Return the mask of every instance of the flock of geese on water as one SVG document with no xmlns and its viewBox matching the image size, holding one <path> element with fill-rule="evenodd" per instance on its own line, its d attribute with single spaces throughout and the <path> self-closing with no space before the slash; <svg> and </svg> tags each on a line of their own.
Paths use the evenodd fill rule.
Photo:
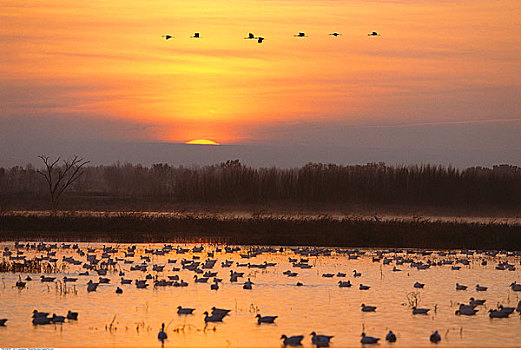
<svg viewBox="0 0 521 350">
<path fill-rule="evenodd" d="M 145 254 L 140 256 L 141 263 L 130 266 L 130 271 L 148 272 L 149 263 L 151 263 L 150 255 L 163 256 L 174 252 L 179 255 L 192 253 L 192 259 L 182 258 L 180 267 L 172 267 L 172 271 L 177 272 L 184 270 L 194 272 L 194 283 L 210 283 L 210 290 L 218 290 L 222 279 L 217 277 L 218 273 L 212 271 L 217 261 L 214 257 L 216 253 L 239 253 L 242 259 L 248 259 L 264 253 L 282 253 L 288 248 L 301 258 L 287 258 L 294 268 L 307 269 L 314 268 L 309 262 L 309 257 L 329 256 L 333 253 L 343 255 L 349 259 L 357 259 L 369 252 L 357 249 L 301 248 L 292 248 L 252 247 L 245 251 L 239 247 L 226 246 L 222 248 L 218 247 L 205 251 L 204 245 L 188 248 L 164 244 L 162 248 L 144 249 Z M 106 277 L 108 271 L 116 272 L 118 263 L 133 264 L 136 256 L 136 245 L 129 246 L 124 251 L 124 258 L 113 256 L 121 249 L 103 245 L 101 257 L 97 256 L 95 248 L 87 248 L 86 252 L 80 248 L 78 244 L 66 244 L 30 243 L 22 244 L 15 242 L 15 252 L 5 246 L 2 259 L 12 260 L 15 266 L 19 268 L 38 262 L 59 263 L 56 254 L 58 249 L 73 249 L 80 257 L 85 257 L 85 261 L 63 256 L 62 262 L 81 267 L 85 270 L 78 276 L 98 276 L 98 283 L 91 279 L 87 284 L 87 292 L 95 292 L 100 284 L 110 284 L 110 279 Z M 404 271 L 396 266 L 407 265 L 418 270 L 424 270 L 434 267 L 449 265 L 452 270 L 459 270 L 463 266 L 470 264 L 468 256 L 481 255 L 489 257 L 521 257 L 520 252 L 498 251 L 467 250 L 440 252 L 413 250 L 391 249 L 373 252 L 372 262 L 387 265 L 395 264 L 391 272 Z M 144 279 L 125 279 L 125 272 L 120 269 L 119 273 L 121 285 L 130 285 L 133 281 L 138 289 L 147 288 L 152 280 L 155 287 L 185 287 L 190 285 L 176 275 L 168 275 L 168 280 L 159 278 L 157 273 L 163 272 L 166 265 L 153 264 L 152 271 L 157 272 L 155 277 L 148 273 Z M 65 316 L 34 310 L 32 316 L 32 325 L 58 324 L 78 320 L 78 312 L 69 311 Z M 471 297 L 468 304 L 461 303 L 455 313 L 456 315 L 473 316 L 479 311 L 477 307 L 485 304 L 486 300 Z M 516 311 L 521 314 L 521 299 L 516 307 L 506 307 L 499 305 L 497 309 L 489 309 L 489 318 L 507 318 Z M 204 311 L 204 324 L 222 321 L 232 310 L 212 307 L 210 312 Z M 318 347 L 328 347 L 333 336 L 311 332 L 311 343 Z M 230 268 L 230 282 L 238 282 L 238 278 L 245 278 L 244 273 L 232 270 L 234 261 L 226 259 L 220 263 L 222 268 Z M 285 346 L 301 346 L 304 335 L 282 336 L 280 338 Z M 265 261 L 260 264 L 235 262 L 235 266 L 251 269 L 265 269 L 278 264 Z M 274 323 L 278 316 L 256 314 L 257 325 Z M 499 260 L 495 270 L 515 271 L 516 267 L 507 261 Z M 361 333 L 361 344 L 377 344 L 381 339 Z M 177 315 L 192 315 L 196 308 L 178 306 Z M 30 260 L 24 255 L 23 248 L 36 250 L 41 255 Z M 413 306 L 412 315 L 428 315 L 430 309 Z M 23 282 L 21 277 L 15 287 L 22 289 L 33 279 L 28 275 Z M 428 339 L 435 344 L 441 341 L 441 336 L 436 329 Z M 163 343 L 168 337 L 163 323 L 157 339 Z M 346 273 L 323 273 L 321 278 L 346 277 Z M 362 303 L 361 312 L 376 312 L 377 307 Z M 391 343 L 397 341 L 397 336 L 391 329 L 384 339 Z M 350 280 L 345 281 L 340 280 L 337 285 L 341 288 L 349 288 L 353 286 Z M 76 283 L 79 277 L 64 276 L 62 280 L 66 283 Z M 255 284 L 248 278 L 243 284 L 243 289 L 251 290 Z M 54 282 L 56 277 L 41 275 L 40 282 Z M 514 281 L 509 287 L 516 292 L 521 291 L 521 285 Z M 475 287 L 476 292 L 484 292 L 489 288 L 478 283 Z M 288 270 L 282 273 L 288 277 L 297 277 L 299 273 Z M 415 282 L 412 287 L 419 289 L 425 288 L 425 283 Z M 456 283 L 455 290 L 467 290 L 468 286 Z M 362 272 L 353 269 L 353 278 L 362 277 Z M 200 262 L 201 257 L 194 254 L 206 252 L 206 261 Z M 372 287 L 359 283 L 359 290 L 367 290 Z M 5 327 L 8 319 L 4 318 L 0 320 L 0 326 Z M 115 293 L 122 294 L 124 290 L 117 285 Z M 168 259 L 169 264 L 176 264 L 178 259 Z M 426 261 L 412 258 L 413 255 L 427 259 Z M 480 264 L 487 265 L 488 261 L 483 257 Z M 296 287 L 303 286 L 302 282 L 297 282 Z M 457 253 L 468 257 L 456 257 Z"/>
<path fill-rule="evenodd" d="M 252 33 L 251 32 L 243 39 L 253 40 L 257 40 L 258 43 L 262 43 L 265 39 L 264 37 L 260 36 L 256 36 Z M 300 32 L 296 34 L 293 37 L 302 38 L 308 37 L 305 32 Z M 202 37 L 199 32 L 195 32 L 190 38 L 197 39 L 202 38 Z M 381 36 L 378 32 L 374 31 L 370 32 L 372 33 L 367 34 L 367 36 L 374 37 Z M 175 36 L 169 34 L 162 35 L 162 37 L 166 39 L 164 40 L 169 40 L 176 37 L 173 37 Z M 337 37 L 343 34 L 336 32 L 334 32 L 329 34 L 331 36 Z"/>
</svg>

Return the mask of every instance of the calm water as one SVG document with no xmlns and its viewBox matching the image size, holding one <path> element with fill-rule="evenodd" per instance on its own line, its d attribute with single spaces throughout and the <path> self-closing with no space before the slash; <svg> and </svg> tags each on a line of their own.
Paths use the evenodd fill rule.
<svg viewBox="0 0 521 350">
<path fill-rule="evenodd" d="M 521 343 L 521 320 L 518 312 L 505 319 L 490 319 L 487 310 L 500 304 L 517 307 L 521 292 L 515 292 L 508 286 L 514 281 L 521 282 L 519 257 L 500 255 L 490 257 L 483 254 L 439 256 L 436 252 L 429 256 L 404 252 L 396 255 L 426 262 L 467 258 L 470 262 L 469 266 L 462 265 L 459 271 L 451 269 L 451 265 L 437 266 L 421 271 L 406 263 L 397 267 L 403 271 L 393 272 L 394 261 L 387 265 L 372 260 L 377 250 L 363 250 L 358 259 L 349 259 L 348 254 L 331 249 L 331 256 L 304 257 L 287 248 L 282 252 L 261 254 L 248 259 L 240 257 L 249 247 L 243 247 L 240 253 L 215 252 L 216 265 L 213 269 L 223 281 L 218 291 L 210 290 L 210 283 L 194 283 L 194 273 L 185 269 L 173 273 L 172 267 L 181 267 L 180 260 L 200 256 L 202 263 L 217 246 L 205 245 L 204 252 L 179 254 L 173 251 L 161 256 L 145 253 L 145 249 L 162 248 L 163 244 L 138 244 L 132 264 L 117 261 L 116 270 L 107 272 L 110 284 L 100 285 L 97 291 L 88 293 L 85 286 L 88 280 L 99 280 L 95 271 L 88 276 L 77 276 L 83 267 L 67 264 L 63 273 L 46 274 L 62 280 L 64 275 L 78 277 L 77 283 L 67 283 L 68 293 L 64 294 L 58 283 L 42 283 L 39 274 L 21 274 L 23 280 L 28 275 L 34 279 L 22 290 L 14 286 L 20 274 L 0 273 L 0 318 L 9 318 L 6 327 L 0 327 L 0 347 L 160 347 L 157 336 L 162 321 L 167 324 L 167 347 L 278 347 L 282 345 L 280 335 L 306 335 L 302 346 L 311 347 L 310 331 L 334 336 L 331 347 L 359 347 L 361 330 L 372 336 L 384 338 L 390 328 L 398 335 L 397 347 L 518 347 Z M 126 273 L 125 278 L 142 279 L 149 273 L 165 279 L 170 275 L 177 275 L 190 283 L 188 287 L 154 287 L 150 279 L 148 289 L 137 289 L 135 285 L 120 285 L 119 269 Z M 32 326 L 31 317 L 33 309 L 63 315 L 69 310 L 80 312 L 78 320 L 58 325 Z M 467 303 L 471 296 L 486 300 L 485 306 L 479 306 L 477 316 L 456 316 L 457 303 Z M 223 323 L 211 323 L 205 328 L 203 311 L 210 311 L 212 306 L 233 310 Z M 244 278 L 230 284 L 229 269 L 242 272 L 255 283 L 252 290 L 243 290 Z M 55 249 L 59 265 L 63 256 L 71 256 L 85 263 L 86 257 L 79 257 L 75 249 Z M 142 254 L 151 258 L 147 272 L 130 271 L 130 267 L 142 262 Z M 255 318 L 256 313 L 278 316 L 275 323 L 258 325 Z M 309 258 L 310 269 L 295 268 L 288 258 Z M 278 265 L 261 269 L 236 266 L 236 262 L 260 264 L 266 261 Z M 416 299 L 419 307 L 431 308 L 428 316 L 412 315 L 411 306 Z M 497 261 L 507 261 L 516 266 L 516 271 L 496 271 Z M 97 257 L 101 259 L 104 244 L 82 243 L 80 249 L 95 248 Z M 193 316 L 177 316 L 177 305 L 196 308 Z M 110 255 L 113 259 L 125 257 L 124 252 L 130 246 L 110 244 L 119 251 Z M 441 333 L 442 341 L 437 345 L 430 344 L 429 336 L 435 329 Z M 362 313 L 360 303 L 377 306 L 375 313 Z M 351 280 L 353 288 L 338 288 L 338 280 Z M 345 272 L 347 277 L 324 278 L 321 274 Z M 47 253 L 20 249 L 29 258 Z M 6 246 L 16 254 L 13 242 L 5 242 L 0 245 L 2 252 Z M 232 268 L 222 268 L 221 263 L 226 259 L 235 261 Z M 152 264 L 165 265 L 164 272 L 152 272 Z M 456 291 L 455 282 L 469 286 L 467 291 Z M 287 277 L 281 273 L 287 270 L 298 272 L 298 277 Z M 490 288 L 484 292 L 475 292 L 476 283 Z M 412 288 L 416 281 L 426 284 L 424 289 Z M 359 283 L 371 286 L 369 291 L 358 290 Z M 362 277 L 353 278 L 353 269 L 362 272 Z M 121 286 L 125 293 L 119 295 L 115 293 L 116 286 Z M 379 346 L 390 346 L 383 338 Z M 480 265 L 483 258 L 487 260 L 488 266 Z M 167 263 L 168 259 L 177 259 L 177 263 Z M 190 249 L 194 245 L 179 245 Z M 304 286 L 296 287 L 298 280 Z"/>
</svg>

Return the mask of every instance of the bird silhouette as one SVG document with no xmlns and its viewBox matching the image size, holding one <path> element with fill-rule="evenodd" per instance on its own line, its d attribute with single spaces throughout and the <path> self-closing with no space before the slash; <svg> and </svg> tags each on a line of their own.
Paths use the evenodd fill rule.
<svg viewBox="0 0 521 350">
<path fill-rule="evenodd" d="M 332 32 L 334 33 L 330 33 L 329 35 L 337 37 L 338 36 L 343 34 L 336 32 Z"/>
<path fill-rule="evenodd" d="M 298 34 L 294 35 L 294 37 L 306 37 L 306 34 L 303 32 L 299 32 Z"/>
<path fill-rule="evenodd" d="M 192 38 L 200 38 L 200 33 L 199 32 L 195 32 L 193 36 L 190 37 Z"/>
<path fill-rule="evenodd" d="M 247 38 L 246 36 L 244 39 L 255 39 L 255 37 L 253 33 L 249 33 Z"/>
<path fill-rule="evenodd" d="M 367 35 L 370 36 L 381 36 L 378 32 L 374 31 L 369 34 Z"/>
<path fill-rule="evenodd" d="M 166 332 L 165 331 L 165 325 L 163 322 L 162 325 L 160 332 L 158 334 L 158 340 L 164 343 L 164 342 L 168 337 Z"/>
<path fill-rule="evenodd" d="M 262 43 L 264 39 L 263 37 L 258 37 L 257 40 L 258 38 L 258 43 Z"/>
<path fill-rule="evenodd" d="M 168 40 L 174 37 L 171 35 L 167 35 L 169 34 L 161 36 L 165 38 L 165 40 Z"/>
</svg>

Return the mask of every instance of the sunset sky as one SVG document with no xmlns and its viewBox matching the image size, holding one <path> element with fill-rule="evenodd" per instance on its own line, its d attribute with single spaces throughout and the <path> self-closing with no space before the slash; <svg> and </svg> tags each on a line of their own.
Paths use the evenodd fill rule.
<svg viewBox="0 0 521 350">
<path fill-rule="evenodd" d="M 196 139 L 206 139 L 232 147 L 279 147 L 323 149 L 330 159 L 332 154 L 340 155 L 347 148 L 360 150 L 359 161 L 393 161 L 377 150 L 425 150 L 424 156 L 394 161 L 437 161 L 449 151 L 471 152 L 476 162 L 489 163 L 521 160 L 521 7 L 519 0 L 472 0 L 450 1 L 437 0 L 341 1 L 158 0 L 136 1 L 102 0 L 76 1 L 0 1 L 0 146 L 9 151 L 0 155 L 0 165 L 32 161 L 30 154 L 40 151 L 57 152 L 46 146 L 57 145 L 77 150 L 79 145 L 128 144 L 184 143 Z M 250 31 L 265 38 L 263 44 L 243 39 Z M 103 148 L 98 147 L 96 153 L 84 151 L 90 157 L 102 159 Z M 128 150 L 102 161 L 124 160 Z M 306 38 L 294 38 L 300 30 L 308 34 Z M 362 149 L 371 149 L 371 155 L 364 158 Z M 201 32 L 201 39 L 189 38 L 195 32 Z M 336 38 L 327 34 L 335 31 L 344 34 Z M 381 33 L 379 37 L 366 36 L 373 31 Z M 169 40 L 162 38 L 166 33 L 175 36 Z M 318 152 L 311 161 L 321 161 Z"/>
</svg>

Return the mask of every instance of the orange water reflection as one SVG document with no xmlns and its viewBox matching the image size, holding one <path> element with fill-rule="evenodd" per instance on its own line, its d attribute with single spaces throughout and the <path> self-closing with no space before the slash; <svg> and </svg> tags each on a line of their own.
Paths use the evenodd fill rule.
<svg viewBox="0 0 521 350">
<path fill-rule="evenodd" d="M 193 284 L 193 271 L 172 272 L 172 267 L 180 265 L 180 259 L 200 256 L 203 262 L 216 246 L 206 245 L 203 252 L 157 256 L 146 253 L 144 249 L 163 248 L 162 244 L 138 245 L 133 264 L 119 263 L 118 268 L 126 272 L 126 278 L 137 279 L 153 272 L 130 271 L 130 267 L 140 262 L 142 255 L 152 256 L 150 264 L 166 265 L 164 272 L 157 273 L 160 278 L 177 274 L 190 284 L 186 288 L 164 287 L 138 289 L 133 285 L 121 285 L 125 293 L 118 295 L 113 292 L 120 284 L 117 272 L 107 272 L 112 283 L 100 286 L 96 292 L 87 293 L 85 283 L 90 279 L 97 280 L 98 276 L 76 276 L 81 267 L 67 267 L 67 274 L 79 277 L 78 282 L 69 284 L 69 294 L 64 295 L 57 284 L 40 282 L 37 274 L 32 274 L 33 280 L 21 291 L 14 287 L 18 274 L 2 273 L 0 318 L 9 318 L 7 327 L 0 327 L 0 345 L 15 347 L 158 347 L 157 334 L 162 322 L 167 323 L 168 347 L 280 347 L 280 335 L 306 335 L 303 346 L 310 347 L 309 332 L 315 331 L 335 336 L 331 345 L 337 347 L 358 347 L 362 328 L 370 335 L 382 338 L 390 328 L 398 335 L 397 347 L 431 347 L 428 337 L 432 330 L 438 329 L 443 336 L 441 346 L 458 347 L 517 347 L 521 339 L 521 327 L 517 314 L 505 319 L 489 319 L 487 310 L 500 304 L 514 307 L 521 296 L 508 287 L 513 280 L 520 280 L 519 271 L 501 271 L 494 269 L 498 260 L 507 260 L 519 267 L 519 258 L 500 255 L 495 258 L 485 257 L 489 265 L 481 266 L 482 256 L 470 257 L 461 254 L 445 257 L 435 254 L 427 256 L 407 255 L 420 261 L 469 258 L 471 263 L 454 272 L 449 265 L 422 270 L 413 269 L 407 264 L 400 266 L 401 272 L 392 272 L 392 265 L 372 262 L 373 250 L 357 259 L 349 259 L 347 254 L 333 251 L 331 256 L 308 257 L 311 269 L 294 268 L 289 258 L 303 258 L 288 250 L 282 253 L 265 253 L 249 259 L 241 258 L 239 253 L 214 253 L 218 261 L 214 270 L 224 282 L 218 291 L 211 290 L 208 284 Z M 31 315 L 33 309 L 65 315 L 69 309 L 79 312 L 79 320 L 61 325 L 32 326 Z M 488 301 L 474 317 L 455 316 L 458 302 L 467 302 L 471 296 Z M 233 261 L 233 270 L 244 272 L 255 284 L 252 290 L 244 290 L 241 283 L 229 283 L 229 268 L 222 268 L 221 263 L 227 259 Z M 224 322 L 204 327 L 203 312 L 214 306 L 233 310 Z M 416 299 L 419 306 L 431 308 L 430 316 L 412 315 L 409 304 Z M 279 316 L 273 325 L 256 325 L 256 313 Z M 276 262 L 276 266 L 261 270 L 247 267 L 237 267 L 235 263 L 261 264 L 265 261 Z M 196 308 L 193 316 L 177 316 L 177 305 Z M 71 256 L 84 261 L 70 249 L 59 249 L 56 257 Z M 96 255 L 101 258 L 102 244 L 80 244 L 81 249 L 96 248 Z M 376 313 L 361 313 L 360 303 L 377 306 Z M 322 273 L 346 272 L 347 278 L 323 278 Z M 353 288 L 338 288 L 338 280 L 352 280 Z M 123 258 L 127 245 L 117 245 L 119 252 L 111 256 Z M 478 283 L 489 287 L 488 291 L 477 293 L 473 287 Z M 469 286 L 468 291 L 455 291 L 455 282 Z M 286 277 L 281 273 L 289 269 L 299 273 L 297 277 Z M 426 283 L 423 290 L 412 288 L 415 281 Z M 372 288 L 361 292 L 357 287 L 360 282 Z M 352 278 L 353 269 L 362 272 L 362 277 Z M 47 274 L 62 279 L 63 273 Z M 4 243 L 0 248 L 8 246 L 13 250 L 13 243 Z M 177 263 L 167 263 L 168 259 L 177 259 Z M 302 287 L 295 286 L 297 281 L 304 283 Z"/>
</svg>

